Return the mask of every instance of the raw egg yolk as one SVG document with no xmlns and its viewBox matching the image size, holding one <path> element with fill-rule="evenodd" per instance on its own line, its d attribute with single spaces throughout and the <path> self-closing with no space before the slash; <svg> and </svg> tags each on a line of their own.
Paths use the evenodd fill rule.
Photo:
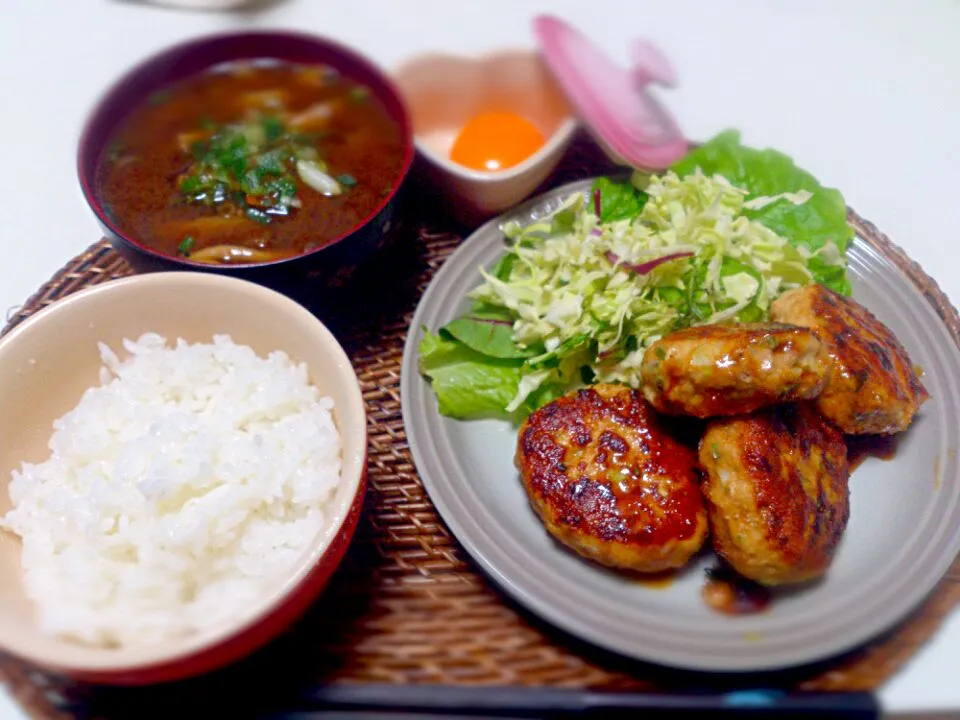
<svg viewBox="0 0 960 720">
<path fill-rule="evenodd" d="M 469 120 L 456 137 L 450 153 L 451 160 L 458 164 L 471 169 L 485 171 L 496 171 L 508 168 L 518 164 L 533 154 L 543 146 L 545 141 L 541 132 L 530 122 L 521 116 L 507 112 L 488 112 L 476 116 Z"/>
</svg>

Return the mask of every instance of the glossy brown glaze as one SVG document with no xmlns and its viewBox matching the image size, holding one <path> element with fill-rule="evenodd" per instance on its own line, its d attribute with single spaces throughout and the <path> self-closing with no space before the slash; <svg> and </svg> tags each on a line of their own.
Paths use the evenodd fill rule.
<svg viewBox="0 0 960 720">
<path fill-rule="evenodd" d="M 359 100 L 352 96 L 363 88 L 326 67 L 277 62 L 269 66 L 238 63 L 181 80 L 153 94 L 152 98 L 134 109 L 113 135 L 97 165 L 95 185 L 105 211 L 120 230 L 161 253 L 175 257 L 187 237 L 192 238 L 192 257 L 206 248 L 233 246 L 257 253 L 253 260 L 244 260 L 238 253 L 232 262 L 262 261 L 294 256 L 339 238 L 368 218 L 390 192 L 404 167 L 404 141 L 399 128 L 379 100 L 369 93 Z M 205 138 L 204 128 L 243 121 L 251 115 L 262 117 L 304 118 L 316 107 L 332 108 L 329 117 L 303 126 L 302 136 L 308 138 L 332 177 L 350 175 L 357 183 L 339 196 L 326 197 L 296 178 L 300 206 L 264 224 L 223 205 L 212 207 L 185 201 L 178 184 L 193 162 L 191 151 L 183 146 L 183 137 Z"/>
<path fill-rule="evenodd" d="M 815 334 L 807 329 L 777 324 L 705 325 L 674 332 L 654 342 L 645 352 L 642 367 L 644 396 L 661 412 L 698 417 L 743 414 L 777 403 L 814 398 L 820 393 L 826 382 L 829 366 L 825 349 Z"/>
<path fill-rule="evenodd" d="M 750 579 L 766 585 L 801 582 L 822 575 L 829 566 L 849 519 L 847 452 L 843 436 L 808 403 L 781 405 L 752 415 L 712 420 L 700 444 L 700 461 L 707 475 L 702 487 L 707 500 L 714 548 L 736 571 Z"/>
<path fill-rule="evenodd" d="M 814 285 L 788 291 L 773 303 L 770 315 L 776 320 L 801 325 L 815 330 L 826 347 L 832 360 L 833 368 L 826 387 L 817 402 L 820 412 L 843 432 L 851 434 L 899 433 L 909 426 L 917 410 L 929 397 L 906 351 L 891 331 L 868 310 L 852 299 L 840 295 L 820 285 Z"/>
<path fill-rule="evenodd" d="M 519 431 L 516 462 L 532 505 L 554 537 L 585 556 L 609 566 L 652 572 L 682 566 L 702 545 L 707 531 L 706 513 L 699 487 L 695 453 L 664 432 L 651 409 L 638 391 L 615 385 L 599 385 L 567 394 L 530 415 Z"/>
</svg>

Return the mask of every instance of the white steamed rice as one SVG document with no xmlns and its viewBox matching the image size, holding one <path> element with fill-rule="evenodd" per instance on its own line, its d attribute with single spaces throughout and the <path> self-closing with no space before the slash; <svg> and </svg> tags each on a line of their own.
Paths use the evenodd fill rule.
<svg viewBox="0 0 960 720">
<path fill-rule="evenodd" d="M 341 478 L 341 441 L 331 415 L 333 403 L 309 383 L 305 365 L 297 365 L 278 351 L 264 359 L 225 336 L 216 336 L 211 344 L 188 344 L 180 339 L 172 348 L 157 334 L 145 334 L 135 342 L 123 341 L 130 358 L 124 361 L 101 343 L 101 386 L 88 389 L 77 406 L 55 422 L 48 460 L 15 471 L 8 490 L 14 508 L 0 520 L 0 525 L 21 536 L 25 590 L 36 606 L 38 623 L 43 631 L 87 643 L 103 645 L 145 645 L 188 635 L 256 611 L 324 526 L 328 506 Z"/>
</svg>

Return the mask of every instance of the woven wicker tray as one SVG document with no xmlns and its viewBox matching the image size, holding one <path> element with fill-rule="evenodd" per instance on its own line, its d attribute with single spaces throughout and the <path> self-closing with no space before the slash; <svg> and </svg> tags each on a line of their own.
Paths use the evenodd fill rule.
<svg viewBox="0 0 960 720">
<path fill-rule="evenodd" d="M 335 332 L 353 360 L 367 405 L 370 436 L 370 487 L 357 537 L 328 589 L 307 616 L 284 636 L 246 661 L 210 676 L 170 686 L 119 691 L 88 687 L 46 674 L 12 658 L 0 654 L 0 676 L 27 711 L 37 718 L 100 717 L 180 717 L 199 701 L 216 700 L 219 717 L 236 717 L 255 705 L 271 706 L 315 683 L 331 682 L 526 685 L 631 689 L 725 688 L 759 681 L 786 688 L 833 690 L 873 690 L 894 674 L 931 635 L 960 598 L 960 563 L 956 564 L 923 606 L 894 630 L 854 653 L 820 664 L 763 677 L 715 676 L 674 671 L 629 661 L 598 650 L 553 629 L 510 602 L 474 566 L 439 519 L 413 467 L 401 420 L 399 378 L 404 340 L 416 303 L 432 276 L 462 239 L 462 233 L 451 220 L 436 215 L 439 202 L 414 184 L 398 238 L 344 295 L 318 300 L 314 309 Z M 68 263 L 11 317 L 5 332 L 32 313 L 81 288 L 130 274 L 128 266 L 102 241 Z M 960 345 L 960 317 L 933 280 L 874 227 L 850 211 L 850 219 L 860 236 L 893 262 L 920 288 Z M 592 144 L 581 137 L 549 184 L 558 184 L 612 169 Z"/>
</svg>

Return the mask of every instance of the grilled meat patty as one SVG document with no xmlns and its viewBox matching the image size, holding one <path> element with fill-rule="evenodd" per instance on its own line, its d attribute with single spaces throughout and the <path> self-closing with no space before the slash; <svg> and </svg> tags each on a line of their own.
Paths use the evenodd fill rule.
<svg viewBox="0 0 960 720">
<path fill-rule="evenodd" d="M 640 392 L 616 385 L 602 384 L 568 393 L 531 414 L 520 429 L 515 461 L 533 507 L 553 537 L 582 555 L 608 566 L 643 572 L 653 572 L 683 566 L 703 545 L 709 525 L 700 488 L 695 452 L 666 433 Z"/>
<path fill-rule="evenodd" d="M 833 367 L 825 388 L 817 402 L 820 412 L 843 432 L 853 434 L 901 432 L 908 427 L 919 408 L 929 397 L 914 368 L 906 351 L 890 330 L 869 311 L 857 302 L 820 285 L 813 285 L 789 290 L 772 303 L 771 315 L 774 320 L 812 328 L 819 336 L 831 358 Z"/>
<path fill-rule="evenodd" d="M 777 403 L 815 398 L 824 388 L 830 367 L 826 350 L 815 333 L 808 329 L 772 323 L 754 324 L 712 325 L 698 326 L 671 333 L 654 342 L 645 352 L 642 365 L 643 393 L 656 409 L 670 414 L 706 417 L 747 413 Z"/>
<path fill-rule="evenodd" d="M 718 554 L 743 576 L 766 585 L 802 582 L 826 573 L 849 518 L 848 489 L 849 469 L 843 435 L 819 414 L 812 402 L 781 405 L 749 415 L 710 420 L 700 443 L 699 458 L 706 475 L 702 488 L 707 499 L 713 545 Z"/>
</svg>

